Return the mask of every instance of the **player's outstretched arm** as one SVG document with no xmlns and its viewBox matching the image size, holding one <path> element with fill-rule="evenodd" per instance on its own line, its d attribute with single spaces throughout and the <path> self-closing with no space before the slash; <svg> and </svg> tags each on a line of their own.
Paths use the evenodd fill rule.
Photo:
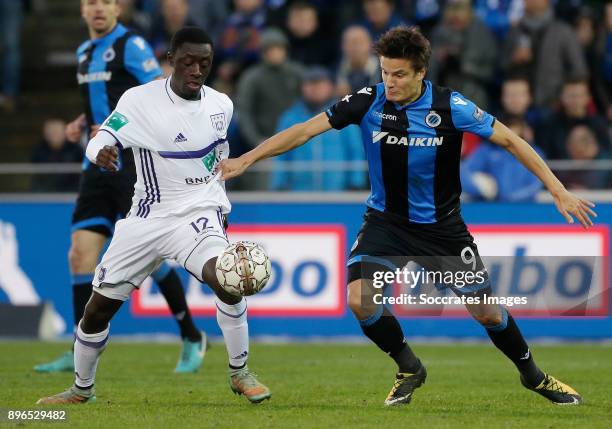
<svg viewBox="0 0 612 429">
<path fill-rule="evenodd" d="M 279 155 L 305 144 L 308 140 L 332 128 L 325 113 L 320 113 L 307 121 L 295 125 L 269 138 L 259 145 L 250 151 L 237 158 L 222 160 L 219 167 L 222 173 L 221 180 L 227 180 L 240 175 L 251 165 L 260 160 Z"/>
<path fill-rule="evenodd" d="M 588 200 L 581 199 L 567 190 L 550 169 L 545 162 L 530 145 L 500 122 L 496 121 L 493 128 L 494 132 L 490 139 L 490 141 L 505 148 L 511 153 L 527 168 L 539 178 L 554 198 L 555 205 L 560 213 L 564 216 L 568 223 L 574 223 L 574 215 L 585 229 L 593 225 L 590 215 L 596 218 L 597 214 L 592 209 L 596 205 Z"/>
<path fill-rule="evenodd" d="M 90 140 L 87 146 L 86 153 L 87 158 L 93 163 L 110 171 L 118 171 L 118 149 L 116 145 L 116 142 L 113 136 L 106 132 L 99 132 L 94 138 Z"/>
</svg>

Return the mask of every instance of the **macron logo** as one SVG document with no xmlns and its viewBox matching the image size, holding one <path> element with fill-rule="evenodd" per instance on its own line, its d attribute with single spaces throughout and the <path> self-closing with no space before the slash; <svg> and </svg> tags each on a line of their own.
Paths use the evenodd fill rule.
<svg viewBox="0 0 612 429">
<path fill-rule="evenodd" d="M 186 142 L 187 140 L 187 138 L 181 133 L 179 133 L 174 140 L 174 143 L 179 143 Z"/>
</svg>

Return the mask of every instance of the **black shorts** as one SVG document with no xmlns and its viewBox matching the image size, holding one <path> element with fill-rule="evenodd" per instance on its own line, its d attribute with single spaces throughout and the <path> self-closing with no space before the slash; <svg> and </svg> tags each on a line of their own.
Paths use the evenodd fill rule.
<svg viewBox="0 0 612 429">
<path fill-rule="evenodd" d="M 444 273 L 468 273 L 482 273 L 467 285 L 457 288 L 452 284 L 447 284 L 454 292 L 471 293 L 483 290 L 491 285 L 474 240 L 461 216 L 458 212 L 434 224 L 418 224 L 369 208 L 364 215 L 364 220 L 347 262 L 349 282 L 359 279 L 372 279 L 375 271 L 395 271 L 402 268 L 411 261 L 428 271 Z"/>
<path fill-rule="evenodd" d="M 136 175 L 133 157 L 131 150 L 123 150 L 121 158 L 121 169 L 117 172 L 102 171 L 98 166 L 90 163 L 81 175 L 78 196 L 72 217 L 72 232 L 79 230 L 87 230 L 99 233 L 109 237 L 113 234 L 115 221 L 125 218 L 131 207 Z"/>
</svg>

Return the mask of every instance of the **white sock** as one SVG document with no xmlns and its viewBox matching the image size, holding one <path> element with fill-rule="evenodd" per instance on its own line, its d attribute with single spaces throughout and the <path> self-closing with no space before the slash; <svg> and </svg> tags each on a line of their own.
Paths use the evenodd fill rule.
<svg viewBox="0 0 612 429">
<path fill-rule="evenodd" d="M 243 298 L 239 303 L 232 305 L 224 303 L 215 296 L 215 302 L 217 309 L 217 320 L 223 334 L 229 358 L 229 364 L 233 367 L 241 367 L 245 365 L 248 357 L 249 343 L 246 299 Z"/>
<path fill-rule="evenodd" d="M 95 374 L 100 354 L 105 349 L 109 333 L 109 326 L 103 331 L 99 333 L 89 334 L 84 333 L 79 324 L 77 328 L 76 337 L 74 345 L 74 362 L 76 378 L 75 379 L 75 386 L 83 388 L 87 388 L 93 385 L 95 381 Z"/>
</svg>

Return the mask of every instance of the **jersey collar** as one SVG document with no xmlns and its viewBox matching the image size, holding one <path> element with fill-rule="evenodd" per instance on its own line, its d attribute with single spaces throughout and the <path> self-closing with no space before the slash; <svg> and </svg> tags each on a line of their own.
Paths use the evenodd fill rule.
<svg viewBox="0 0 612 429">
<path fill-rule="evenodd" d="M 103 44 L 110 40 L 113 40 L 119 37 L 127 32 L 127 30 L 122 24 L 118 23 L 117 23 L 111 32 L 104 36 L 100 38 L 96 39 L 91 39 L 91 43 L 95 45 L 102 44 Z"/>
<path fill-rule="evenodd" d="M 167 95 L 171 102 L 175 105 L 184 105 L 190 103 L 196 102 L 196 100 L 186 100 L 177 95 L 172 89 L 170 85 L 171 79 L 170 75 L 165 81 L 165 91 Z M 199 100 L 199 107 L 195 113 L 201 112 L 204 106 L 205 91 L 203 86 L 200 91 L 201 91 L 201 96 Z"/>
</svg>

